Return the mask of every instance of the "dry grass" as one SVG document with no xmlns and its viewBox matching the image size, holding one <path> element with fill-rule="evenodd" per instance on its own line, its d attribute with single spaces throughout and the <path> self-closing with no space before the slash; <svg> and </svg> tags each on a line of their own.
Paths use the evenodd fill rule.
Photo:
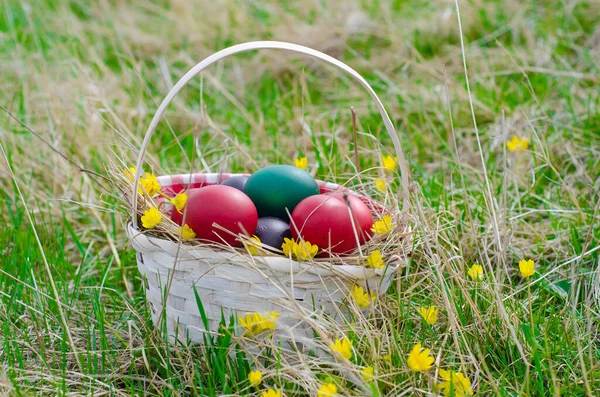
<svg viewBox="0 0 600 397">
<path fill-rule="evenodd" d="M 418 375 L 407 369 L 406 356 L 417 341 L 433 349 L 437 368 L 460 370 L 471 379 L 476 395 L 598 395 L 600 374 L 598 358 L 600 131 L 599 2 L 487 1 L 459 2 L 465 47 L 462 51 L 455 4 L 448 1 L 315 2 L 285 3 L 178 1 L 146 3 L 102 2 L 89 5 L 66 1 L 26 3 L 4 0 L 0 21 L 0 102 L 14 117 L 0 109 L 0 141 L 5 155 L 0 161 L 1 235 L 6 243 L 0 250 L 0 391 L 9 394 L 209 394 L 250 394 L 245 375 L 251 366 L 265 369 L 264 384 L 286 389 L 286 395 L 315 395 L 319 384 L 330 380 L 338 385 L 340 395 L 436 395 L 437 369 Z M 112 160 L 132 165 L 151 116 L 167 91 L 195 62 L 231 43 L 266 38 L 298 42 L 339 57 L 363 74 L 379 93 L 399 131 L 413 174 L 411 213 L 414 223 L 414 255 L 387 296 L 367 315 L 356 312 L 357 320 L 344 327 L 331 327 L 331 336 L 349 335 L 356 349 L 352 363 L 305 356 L 231 359 L 220 339 L 205 348 L 168 345 L 151 326 L 132 252 L 126 245 L 121 206 L 105 192 L 106 181 L 71 164 L 105 176 Z M 306 155 L 316 176 L 343 183 L 355 175 L 350 106 L 359 114 L 360 168 L 373 178 L 379 174 L 379 153 L 391 146 L 366 96 L 348 80 L 310 60 L 267 51 L 224 61 L 181 93 L 159 128 L 148 159 L 151 167 L 173 173 L 189 172 L 188 158 L 198 172 L 249 171 L 270 163 L 289 163 L 300 154 Z M 518 154 L 505 152 L 505 142 L 513 135 L 529 137 L 531 150 Z M 416 311 L 423 304 L 440 307 L 440 319 L 433 327 L 423 323 Z M 518 260 L 534 258 L 537 273 L 529 282 L 518 277 Z M 465 273 L 475 261 L 484 267 L 484 281 L 474 283 Z M 366 365 L 374 366 L 377 382 L 362 382 L 359 370 Z M 463 54 L 468 64 L 470 96 L 465 81 Z M 44 144 L 14 118 L 48 141 Z"/>
</svg>

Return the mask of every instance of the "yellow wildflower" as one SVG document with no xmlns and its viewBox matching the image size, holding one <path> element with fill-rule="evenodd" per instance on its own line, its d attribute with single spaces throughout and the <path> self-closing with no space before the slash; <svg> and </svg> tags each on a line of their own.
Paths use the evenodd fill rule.
<svg viewBox="0 0 600 397">
<path fill-rule="evenodd" d="M 516 136 L 512 136 L 511 140 L 506 142 L 506 145 L 509 151 L 514 152 L 523 152 L 527 150 L 529 145 L 529 140 L 526 138 L 519 138 L 519 137 L 515 135 Z"/>
<path fill-rule="evenodd" d="M 157 194 L 161 190 L 161 186 L 158 181 L 156 176 L 154 174 L 146 173 L 144 177 L 140 179 L 139 183 L 141 186 L 150 197 L 152 197 Z"/>
<path fill-rule="evenodd" d="M 302 169 L 302 170 L 306 170 L 308 163 L 308 161 L 306 157 L 302 157 L 294 159 L 294 163 L 296 167 Z"/>
<path fill-rule="evenodd" d="M 248 378 L 249 381 L 252 386 L 256 387 L 261 383 L 262 379 L 262 373 L 258 370 L 254 370 L 249 373 Z"/>
<path fill-rule="evenodd" d="M 370 304 L 376 300 L 376 295 L 375 297 L 373 290 L 368 293 L 362 287 L 358 285 L 354 285 L 354 286 L 351 292 L 351 296 L 359 307 L 363 308 L 367 308 Z"/>
<path fill-rule="evenodd" d="M 285 255 L 289 257 L 293 252 L 293 249 L 295 245 L 296 244 L 294 239 L 284 238 L 284 242 L 281 247 L 284 254 Z"/>
<path fill-rule="evenodd" d="M 276 320 L 280 315 L 275 311 L 267 311 L 264 317 L 259 313 L 249 313 L 244 316 L 246 317 L 238 317 L 240 324 L 249 332 L 255 335 L 260 333 L 265 330 L 271 330 L 275 329 L 276 324 Z"/>
<path fill-rule="evenodd" d="M 477 264 L 473 264 L 469 270 L 468 271 L 468 276 L 474 281 L 479 281 L 483 279 L 483 267 Z"/>
<path fill-rule="evenodd" d="M 281 392 L 280 390 L 268 389 L 261 394 L 261 397 L 281 397 Z"/>
<path fill-rule="evenodd" d="M 186 193 L 180 193 L 170 200 L 171 204 L 175 206 L 178 212 L 182 213 L 184 207 L 187 201 L 188 197 Z"/>
<path fill-rule="evenodd" d="M 262 330 L 262 324 L 263 318 L 261 314 L 257 313 L 251 313 L 253 314 L 248 313 L 243 317 L 237 317 L 240 323 L 246 330 L 252 334 L 259 334 Z"/>
<path fill-rule="evenodd" d="M 519 263 L 519 267 L 520 273 L 523 278 L 527 278 L 531 276 L 535 273 L 535 266 L 534 261 L 530 259 L 531 260 L 521 260 Z"/>
<path fill-rule="evenodd" d="M 129 168 L 124 170 L 124 172 L 127 178 L 132 182 L 133 182 L 134 178 L 137 168 L 135 167 L 129 167 Z"/>
<path fill-rule="evenodd" d="M 334 343 L 329 346 L 332 351 L 338 354 L 342 357 L 348 360 L 352 357 L 352 342 L 345 336 L 342 340 L 339 339 L 335 339 Z"/>
<path fill-rule="evenodd" d="M 376 221 L 371 228 L 371 232 L 378 234 L 386 234 L 390 232 L 392 230 L 393 226 L 392 219 L 390 215 L 384 215 L 381 219 L 381 220 Z"/>
<path fill-rule="evenodd" d="M 307 241 L 302 241 L 296 242 L 294 239 L 284 238 L 284 242 L 281 247 L 284 254 L 289 257 L 292 253 L 296 260 L 304 261 L 309 260 L 313 258 L 317 255 L 318 251 L 318 246 L 311 243 Z"/>
<path fill-rule="evenodd" d="M 371 252 L 367 258 L 367 263 L 366 267 L 377 269 L 382 268 L 386 267 L 385 266 L 380 250 L 375 250 Z"/>
<path fill-rule="evenodd" d="M 263 330 L 274 330 L 276 327 L 276 320 L 279 316 L 279 313 L 276 311 L 266 311 L 263 321 L 263 325 L 262 326 Z"/>
<path fill-rule="evenodd" d="M 188 241 L 194 239 L 196 236 L 196 234 L 192 228 L 187 224 L 186 224 L 180 229 L 180 233 L 182 237 L 182 241 Z"/>
<path fill-rule="evenodd" d="M 408 359 L 408 365 L 413 371 L 418 372 L 424 371 L 429 369 L 433 366 L 434 358 L 430 354 L 430 349 L 426 349 L 422 350 L 422 346 L 421 343 L 417 343 L 413 348 L 410 353 Z"/>
<path fill-rule="evenodd" d="M 293 252 L 297 260 L 304 261 L 309 260 L 315 257 L 318 252 L 318 246 L 314 245 L 307 241 L 300 241 L 295 243 L 293 247 Z"/>
<path fill-rule="evenodd" d="M 384 169 L 389 173 L 393 172 L 397 167 L 397 158 L 393 157 L 389 155 L 384 155 L 382 158 L 382 164 Z"/>
<path fill-rule="evenodd" d="M 153 228 L 159 224 L 162 220 L 162 215 L 156 207 L 152 207 L 148 210 L 144 211 L 144 215 L 141 218 L 142 224 L 144 228 L 149 229 Z"/>
<path fill-rule="evenodd" d="M 374 182 L 377 189 L 383 192 L 384 192 L 387 190 L 387 186 L 384 180 L 380 178 L 377 178 Z"/>
<path fill-rule="evenodd" d="M 439 386 L 440 389 L 444 391 L 444 396 L 448 397 L 452 396 L 457 397 L 473 396 L 473 391 L 471 388 L 471 384 L 470 380 L 461 373 L 450 370 L 451 371 L 446 371 L 440 368 L 439 372 L 440 376 L 445 380 Z"/>
<path fill-rule="evenodd" d="M 143 194 L 144 189 L 148 195 L 152 197 L 153 196 L 160 191 L 161 187 L 155 175 L 149 173 L 145 173 L 143 177 L 140 178 L 138 190 L 140 194 Z M 130 167 L 124 170 L 126 177 L 133 183 L 137 169 L 136 167 Z"/>
<path fill-rule="evenodd" d="M 371 366 L 366 366 L 361 372 L 361 376 L 363 380 L 368 381 L 372 380 L 374 376 L 374 368 Z"/>
<path fill-rule="evenodd" d="M 336 395 L 337 393 L 337 387 L 335 384 L 331 383 L 326 383 L 328 384 L 322 384 L 318 390 L 317 397 L 332 397 Z"/>
<path fill-rule="evenodd" d="M 260 238 L 255 235 L 253 235 L 248 242 L 245 242 L 245 245 L 251 255 L 255 256 L 259 255 L 258 249 L 260 248 L 260 244 L 261 242 Z"/>
<path fill-rule="evenodd" d="M 430 325 L 432 325 L 436 323 L 438 318 L 438 313 L 439 309 L 434 306 L 430 306 L 428 307 L 421 307 L 418 311 L 424 320 Z"/>
</svg>

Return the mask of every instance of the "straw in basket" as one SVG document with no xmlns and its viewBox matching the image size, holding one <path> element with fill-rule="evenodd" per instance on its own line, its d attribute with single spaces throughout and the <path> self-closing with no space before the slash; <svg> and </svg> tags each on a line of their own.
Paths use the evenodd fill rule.
<svg viewBox="0 0 600 397">
<path fill-rule="evenodd" d="M 181 340 L 202 343 L 206 333 L 217 331 L 222 318 L 243 316 L 248 313 L 265 313 L 273 310 L 279 313 L 275 332 L 278 337 L 298 343 L 309 344 L 315 332 L 322 332 L 316 319 L 323 315 L 343 324 L 344 318 L 344 302 L 353 286 L 358 285 L 378 295 L 385 293 L 399 266 L 403 263 L 410 248 L 408 238 L 397 235 L 402 244 L 397 244 L 392 252 L 385 253 L 386 267 L 378 269 L 366 268 L 358 261 L 347 260 L 343 257 L 300 262 L 281 256 L 250 256 L 246 250 L 217 248 L 209 245 L 185 244 L 168 237 L 147 233 L 139 226 L 138 218 L 143 210 L 139 205 L 138 188 L 144 156 L 156 127 L 175 95 L 195 76 L 211 64 L 230 55 L 257 49 L 279 49 L 305 54 L 332 64 L 350 75 L 365 88 L 375 103 L 394 145 L 402 177 L 404 213 L 408 204 L 408 176 L 403 155 L 396 132 L 381 102 L 369 84 L 355 71 L 338 60 L 315 50 L 298 45 L 280 42 L 250 42 L 229 47 L 210 56 L 199 63 L 181 78 L 164 99 L 153 118 L 143 141 L 137 161 L 131 198 L 131 221 L 127 226 L 127 234 L 137 254 L 138 269 L 144 278 L 147 299 L 152 311 L 152 318 L 155 324 L 164 316 L 170 336 Z M 158 177 L 161 188 L 168 194 L 175 194 L 185 189 L 217 184 L 234 175 L 222 174 L 190 174 Z M 337 185 L 318 181 L 321 193 L 341 191 L 358 196 L 376 212 L 389 214 L 398 222 L 402 216 L 399 209 L 386 209 L 371 199 Z"/>
</svg>

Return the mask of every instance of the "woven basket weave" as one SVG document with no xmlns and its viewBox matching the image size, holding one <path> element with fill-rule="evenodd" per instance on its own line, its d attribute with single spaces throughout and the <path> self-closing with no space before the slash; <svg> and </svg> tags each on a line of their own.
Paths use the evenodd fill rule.
<svg viewBox="0 0 600 397">
<path fill-rule="evenodd" d="M 158 109 L 150 125 L 141 147 L 134 178 L 133 193 L 131 197 L 132 219 L 127 226 L 127 234 L 137 254 L 138 269 L 144 278 L 147 300 L 152 310 L 152 318 L 155 324 L 164 316 L 170 336 L 181 340 L 202 343 L 206 332 L 216 331 L 222 318 L 242 316 L 247 313 L 263 313 L 274 310 L 280 313 L 276 330 L 278 336 L 302 343 L 308 342 L 314 333 L 306 318 L 324 314 L 334 320 L 344 322 L 343 302 L 347 297 L 353 285 L 358 285 L 379 295 L 386 291 L 398 268 L 406 258 L 409 247 L 402 243 L 397 253 L 388 256 L 385 269 L 374 269 L 331 261 L 298 262 L 282 256 L 251 256 L 242 250 L 217 250 L 210 246 L 189 245 L 145 233 L 138 225 L 138 184 L 142 172 L 143 159 L 151 137 L 166 108 L 183 86 L 206 67 L 227 56 L 240 52 L 264 48 L 283 49 L 310 55 L 334 65 L 350 74 L 367 90 L 375 102 L 395 146 L 403 182 L 404 210 L 407 209 L 408 177 L 400 144 L 392 124 L 383 106 L 370 86 L 357 72 L 335 59 L 309 48 L 282 42 L 252 42 L 231 47 L 214 54 L 195 66 L 174 86 Z M 225 174 L 190 174 L 158 177 L 165 194 L 175 194 L 185 189 L 217 184 L 231 175 Z M 344 191 L 358 196 L 373 208 L 383 210 L 378 204 L 336 184 L 319 182 L 321 193 Z M 196 298 L 199 297 L 209 322 L 207 330 L 201 317 Z"/>
</svg>

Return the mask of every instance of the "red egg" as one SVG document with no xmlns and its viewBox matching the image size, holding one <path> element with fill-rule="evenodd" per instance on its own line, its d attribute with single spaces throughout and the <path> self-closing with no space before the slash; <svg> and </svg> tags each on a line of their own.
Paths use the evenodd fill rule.
<svg viewBox="0 0 600 397">
<path fill-rule="evenodd" d="M 297 205 L 292 214 L 292 234 L 295 239 L 301 236 L 305 240 L 318 246 L 320 250 L 330 251 L 339 254 L 346 253 L 356 248 L 358 235 L 358 243 L 362 244 L 369 240 L 371 236 L 370 228 L 373 224 L 373 219 L 369 207 L 356 197 L 340 193 L 325 195 L 317 195 L 306 198 Z M 349 215 L 352 213 L 353 220 Z"/>
<path fill-rule="evenodd" d="M 225 185 L 214 185 L 189 190 L 186 205 L 182 211 L 185 215 L 185 223 L 196 232 L 196 238 L 207 241 L 222 243 L 224 242 L 232 246 L 240 246 L 241 242 L 235 240 L 238 234 L 252 236 L 256 231 L 258 219 L 258 214 L 255 206 L 248 196 L 239 190 Z M 181 226 L 183 219 L 183 215 L 173 208 L 170 219 Z M 213 226 L 213 224 L 217 224 L 222 228 L 230 231 L 233 235 Z"/>
<path fill-rule="evenodd" d="M 346 203 L 346 197 L 350 205 L 352 214 L 355 218 L 355 225 L 357 219 L 361 232 L 358 234 L 364 238 L 361 244 L 369 240 L 372 235 L 371 228 L 374 222 L 371 210 L 365 202 L 355 195 L 342 193 L 333 193 L 332 196 Z"/>
</svg>

